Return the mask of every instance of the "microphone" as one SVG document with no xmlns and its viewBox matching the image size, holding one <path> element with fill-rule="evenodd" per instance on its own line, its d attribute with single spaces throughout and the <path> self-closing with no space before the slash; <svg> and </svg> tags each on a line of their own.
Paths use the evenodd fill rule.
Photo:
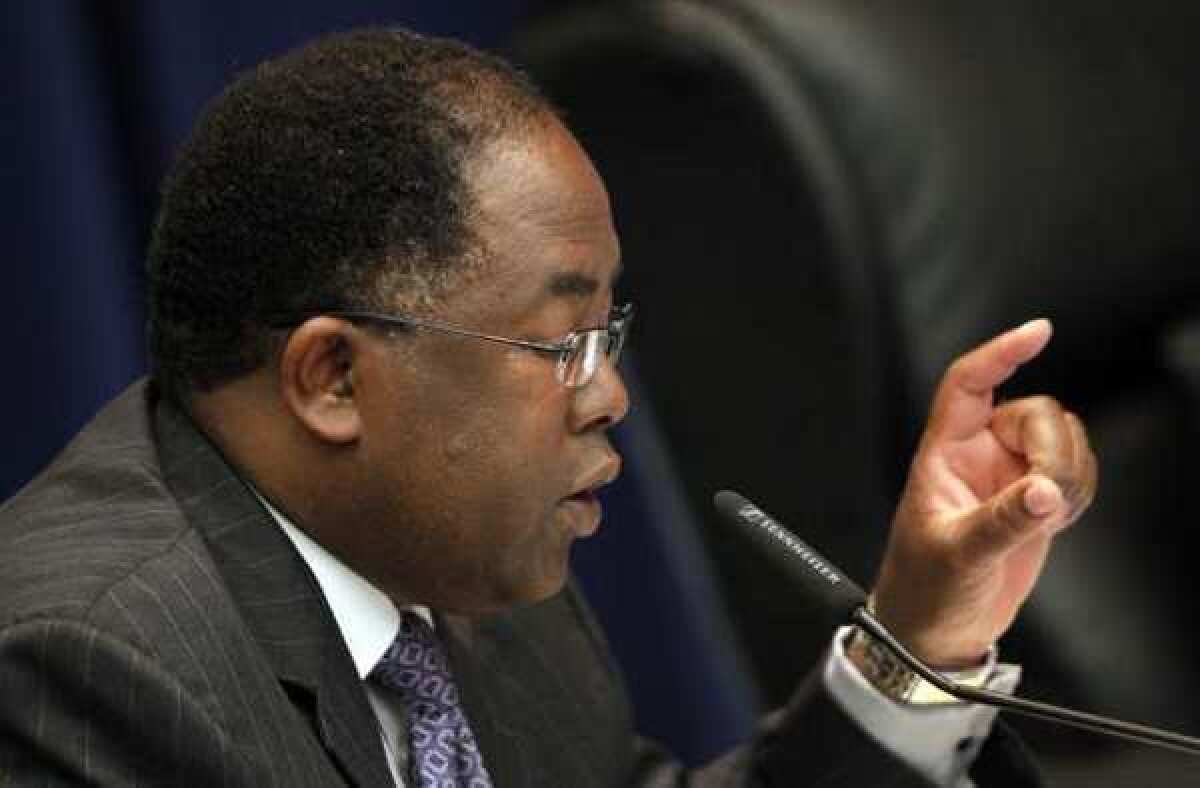
<svg viewBox="0 0 1200 788">
<path fill-rule="evenodd" d="M 913 672 L 944 692 L 962 701 L 987 705 L 1009 712 L 1064 724 L 1090 731 L 1200 756 L 1200 739 L 1168 731 L 984 689 L 962 685 L 946 677 L 921 661 L 892 635 L 867 608 L 867 597 L 863 590 L 815 550 L 798 538 L 761 509 L 737 493 L 722 490 L 714 496 L 714 505 L 727 521 L 741 528 L 773 561 L 810 594 L 823 601 L 839 620 L 856 624 L 880 642 Z"/>
</svg>

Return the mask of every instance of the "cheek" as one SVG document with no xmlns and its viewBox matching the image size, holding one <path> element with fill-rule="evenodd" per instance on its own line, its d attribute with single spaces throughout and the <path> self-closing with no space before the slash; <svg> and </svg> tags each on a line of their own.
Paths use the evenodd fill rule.
<svg viewBox="0 0 1200 788">
<path fill-rule="evenodd" d="M 496 397 L 486 405 L 476 407 L 453 424 L 448 424 L 442 445 L 446 465 L 451 469 L 458 468 L 476 480 L 476 486 L 503 488 L 510 485 L 512 494 L 522 497 L 537 496 L 541 492 L 571 481 L 562 481 L 571 472 L 568 442 L 566 403 L 556 382 L 550 393 L 532 387 L 516 392 L 504 392 L 505 398 Z"/>
<path fill-rule="evenodd" d="M 520 436 L 520 424 L 515 418 L 490 410 L 475 412 L 448 431 L 437 436 L 421 461 L 429 473 L 426 480 L 454 511 L 454 516 L 464 527 L 464 538 L 470 538 L 473 531 L 481 541 L 486 541 L 490 532 L 497 531 L 488 523 L 497 522 L 506 523 L 531 516 L 530 505 L 537 496 L 536 486 L 538 475 L 530 458 L 534 453 Z M 505 528 L 494 534 L 498 538 L 509 529 Z"/>
<path fill-rule="evenodd" d="M 388 489 L 380 491 L 420 533 L 419 539 L 404 536 L 413 566 L 437 565 L 441 567 L 429 581 L 443 584 L 452 575 L 456 587 L 444 589 L 445 598 L 453 597 L 465 608 L 534 601 L 559 591 L 566 576 L 566 564 L 572 533 L 558 505 L 570 493 L 578 472 L 567 425 L 568 397 L 542 359 L 521 354 L 501 375 L 490 376 L 487 387 L 438 389 L 452 392 L 451 397 L 426 397 L 432 386 L 411 393 L 423 401 L 399 400 L 413 407 L 390 412 L 391 445 L 375 443 L 376 457 L 390 466 Z"/>
<path fill-rule="evenodd" d="M 547 410 L 527 410 L 523 413 L 493 414 L 484 422 L 450 436 L 446 442 L 447 493 L 452 496 L 461 523 L 470 523 L 460 537 L 475 544 L 473 552 L 482 562 L 493 562 L 493 568 L 505 567 L 502 573 L 514 579 L 522 573 L 540 576 L 561 565 L 571 532 L 561 521 L 560 500 L 571 492 L 573 471 L 567 453 L 566 436 L 560 421 L 554 430 L 547 417 L 554 418 Z"/>
<path fill-rule="evenodd" d="M 510 416 L 467 431 L 457 432 L 448 437 L 444 445 L 444 459 L 438 464 L 444 467 L 443 491 L 448 497 L 453 499 L 464 521 L 476 522 L 498 543 L 519 538 L 524 530 L 531 530 L 550 513 L 549 506 L 564 483 L 561 479 L 562 467 L 552 437 L 529 430 L 527 424 Z"/>
</svg>

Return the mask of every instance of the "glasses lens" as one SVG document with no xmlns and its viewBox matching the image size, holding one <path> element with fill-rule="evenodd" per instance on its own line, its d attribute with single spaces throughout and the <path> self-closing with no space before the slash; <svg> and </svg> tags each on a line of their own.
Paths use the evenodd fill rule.
<svg viewBox="0 0 1200 788">
<path fill-rule="evenodd" d="M 575 335 L 570 349 L 561 363 L 561 375 L 563 383 L 569 387 L 581 387 L 591 381 L 601 360 L 608 343 L 606 330 L 592 330 Z"/>
<path fill-rule="evenodd" d="M 572 336 L 570 348 L 561 357 L 558 371 L 560 380 L 568 387 L 578 387 L 585 386 L 591 381 L 606 355 L 616 367 L 625 342 L 629 324 L 632 318 L 632 307 L 625 306 L 611 321 L 608 329 L 596 329 L 578 333 Z"/>
<path fill-rule="evenodd" d="M 615 367 L 619 362 L 626 338 L 629 318 L 614 322 L 614 323 L 608 334 L 608 343 L 607 353 Z"/>
</svg>

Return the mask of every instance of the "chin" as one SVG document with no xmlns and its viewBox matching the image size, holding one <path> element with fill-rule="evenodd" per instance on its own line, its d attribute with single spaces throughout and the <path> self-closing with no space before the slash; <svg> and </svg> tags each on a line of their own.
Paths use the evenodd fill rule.
<svg viewBox="0 0 1200 788">
<path fill-rule="evenodd" d="M 510 579 L 497 583 L 488 592 L 472 594 L 468 598 L 460 595 L 453 601 L 448 601 L 440 608 L 446 611 L 470 617 L 478 617 L 503 614 L 509 611 L 538 604 L 552 598 L 564 589 L 568 574 L 565 568 L 561 571 L 552 575 L 543 575 L 537 578 Z"/>
<path fill-rule="evenodd" d="M 509 601 L 504 607 L 509 608 L 522 607 L 536 604 L 547 600 L 562 592 L 567 582 L 568 572 L 565 562 L 556 571 L 540 573 L 536 578 L 525 578 L 523 582 L 515 583 L 509 587 Z"/>
<path fill-rule="evenodd" d="M 475 566 L 473 572 L 456 574 L 460 578 L 474 574 L 474 581 L 467 586 L 454 583 L 450 576 L 442 576 L 445 583 L 442 596 L 445 605 L 461 613 L 480 615 L 499 614 L 511 609 L 533 605 L 547 600 L 562 592 L 569 578 L 570 541 L 555 541 L 550 543 L 543 542 L 533 550 L 524 549 L 494 550 L 491 555 L 508 555 L 508 560 L 494 559 Z"/>
</svg>

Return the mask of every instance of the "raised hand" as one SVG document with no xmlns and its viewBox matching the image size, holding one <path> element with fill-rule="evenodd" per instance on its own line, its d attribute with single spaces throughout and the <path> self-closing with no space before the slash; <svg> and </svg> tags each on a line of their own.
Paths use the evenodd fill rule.
<svg viewBox="0 0 1200 788">
<path fill-rule="evenodd" d="M 1031 397 L 995 405 L 993 390 L 1045 347 L 1053 331 L 1048 320 L 1036 320 L 999 336 L 958 359 L 947 371 L 940 384 L 894 520 L 890 540 L 873 594 L 877 616 L 893 633 L 928 663 L 947 669 L 976 664 L 1009 626 L 1039 577 L 1054 535 L 1076 520 L 1093 499 L 1097 482 L 1097 465 L 1081 421 L 1050 397 Z"/>
</svg>

